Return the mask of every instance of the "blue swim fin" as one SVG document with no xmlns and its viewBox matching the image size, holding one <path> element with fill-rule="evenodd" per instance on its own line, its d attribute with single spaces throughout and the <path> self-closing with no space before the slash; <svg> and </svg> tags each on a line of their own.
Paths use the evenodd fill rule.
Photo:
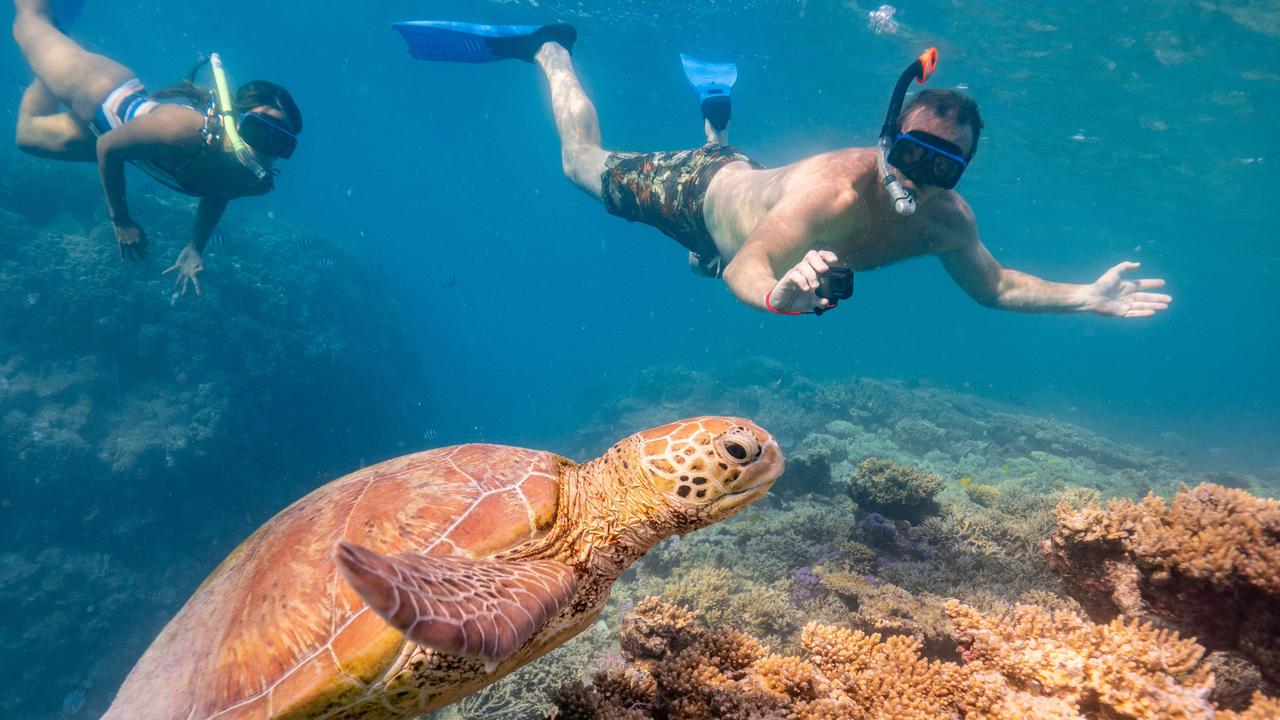
<svg viewBox="0 0 1280 720">
<path fill-rule="evenodd" d="M 703 116 L 717 131 L 722 131 L 726 128 L 731 117 L 731 106 L 730 95 L 737 78 L 737 68 L 735 63 L 717 63 L 700 60 L 684 54 L 680 54 L 685 74 L 690 86 L 699 97 Z"/>
<path fill-rule="evenodd" d="M 411 56 L 419 60 L 482 63 L 514 58 L 532 62 L 537 51 L 547 42 L 556 42 L 571 52 L 576 38 L 576 31 L 571 25 L 560 23 L 545 25 L 491 25 L 443 21 L 408 21 L 396 23 L 392 26 L 404 36 Z"/>
<path fill-rule="evenodd" d="M 53 17 L 54 25 L 64 33 L 69 30 L 81 13 L 85 4 L 86 0 L 51 0 L 50 7 Z"/>
</svg>

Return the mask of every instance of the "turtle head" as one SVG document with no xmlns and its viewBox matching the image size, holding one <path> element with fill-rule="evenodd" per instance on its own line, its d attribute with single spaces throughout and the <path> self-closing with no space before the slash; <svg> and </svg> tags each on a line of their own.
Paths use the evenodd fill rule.
<svg viewBox="0 0 1280 720">
<path fill-rule="evenodd" d="M 639 462 L 654 490 L 677 518 L 683 532 L 722 520 L 765 495 L 784 469 L 784 459 L 772 435 L 753 423 L 742 418 L 713 416 L 687 419 L 639 433 Z"/>
</svg>

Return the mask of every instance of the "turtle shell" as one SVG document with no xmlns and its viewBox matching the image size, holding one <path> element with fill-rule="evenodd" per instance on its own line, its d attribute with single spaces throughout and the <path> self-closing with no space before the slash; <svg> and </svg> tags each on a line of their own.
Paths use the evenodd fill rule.
<svg viewBox="0 0 1280 720">
<path fill-rule="evenodd" d="M 561 470 L 572 462 L 549 453 L 492 445 L 472 444 L 417 453 L 370 466 L 317 489 L 276 515 L 223 561 L 159 635 L 129 675 L 104 720 L 144 717 L 162 719 L 313 717 L 362 697 L 370 682 L 382 676 L 405 648 L 405 638 L 371 611 L 339 575 L 332 552 L 341 539 L 383 553 L 409 552 L 476 559 L 489 557 L 545 535 L 555 518 Z"/>
</svg>

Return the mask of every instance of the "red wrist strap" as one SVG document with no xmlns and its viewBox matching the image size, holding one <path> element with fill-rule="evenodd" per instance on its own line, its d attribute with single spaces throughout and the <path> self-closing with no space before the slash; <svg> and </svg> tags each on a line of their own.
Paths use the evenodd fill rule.
<svg viewBox="0 0 1280 720">
<path fill-rule="evenodd" d="M 776 314 L 794 316 L 809 314 L 804 312 L 796 311 L 790 311 L 780 310 L 774 307 L 771 302 L 771 298 L 772 288 L 766 293 L 764 300 L 765 306 L 769 312 Z"/>
</svg>

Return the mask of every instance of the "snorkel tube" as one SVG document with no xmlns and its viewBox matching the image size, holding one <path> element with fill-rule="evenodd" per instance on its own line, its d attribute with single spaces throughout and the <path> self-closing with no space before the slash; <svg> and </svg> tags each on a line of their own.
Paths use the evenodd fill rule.
<svg viewBox="0 0 1280 720">
<path fill-rule="evenodd" d="M 216 89 L 217 111 L 221 119 L 221 129 L 224 137 L 238 161 L 260 180 L 266 177 L 268 172 L 256 158 L 253 150 L 243 139 L 238 132 L 232 99 L 222 62 L 218 53 L 210 54 L 209 60 Z"/>
<path fill-rule="evenodd" d="M 907 89 L 913 79 L 923 84 L 936 68 L 938 57 L 937 48 L 930 48 L 923 53 L 906 68 L 900 76 L 895 86 L 878 142 L 877 165 L 882 182 L 889 193 L 895 212 L 903 217 L 912 215 L 916 208 L 914 194 L 902 187 L 888 162 L 888 155 L 898 130 L 898 119 Z"/>
</svg>

